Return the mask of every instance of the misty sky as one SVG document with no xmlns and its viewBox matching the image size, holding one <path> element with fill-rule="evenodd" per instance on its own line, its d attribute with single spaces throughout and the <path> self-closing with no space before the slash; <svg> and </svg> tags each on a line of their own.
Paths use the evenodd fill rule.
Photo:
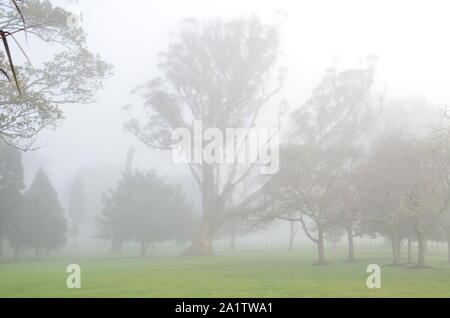
<svg viewBox="0 0 450 318">
<path fill-rule="evenodd" d="M 100 53 L 103 59 L 114 65 L 114 76 L 105 82 L 105 89 L 97 94 L 97 104 L 63 106 L 66 118 L 56 131 L 43 132 L 38 142 L 43 148 L 25 156 L 28 181 L 38 167 L 46 168 L 59 191 L 64 192 L 78 169 L 98 165 L 123 166 L 128 148 L 132 144 L 138 147 L 137 159 L 138 166 L 158 168 L 163 173 L 174 172 L 168 157 L 140 146 L 136 139 L 123 130 L 122 125 L 130 117 L 122 108 L 128 104 L 136 104 L 136 97 L 130 96 L 130 91 L 136 86 L 155 76 L 158 52 L 165 49 L 169 40 L 168 33 L 176 30 L 181 19 L 193 17 L 203 20 L 214 18 L 229 18 L 256 13 L 266 22 L 281 24 L 283 58 L 280 64 L 288 69 L 288 79 L 282 96 L 294 107 L 304 101 L 327 67 L 337 62 L 341 68 L 357 66 L 359 59 L 375 53 L 380 57 L 378 72 L 379 87 L 387 92 L 388 97 L 414 96 L 425 97 L 434 103 L 445 105 L 449 100 L 450 49 L 449 34 L 450 29 L 449 4 L 445 1 L 292 1 L 242 0 L 236 1 L 184 0 L 149 1 L 145 0 L 80 0 L 79 4 L 83 17 L 83 26 L 89 36 L 90 50 Z M 64 7 L 77 1 L 59 1 Z"/>
</svg>

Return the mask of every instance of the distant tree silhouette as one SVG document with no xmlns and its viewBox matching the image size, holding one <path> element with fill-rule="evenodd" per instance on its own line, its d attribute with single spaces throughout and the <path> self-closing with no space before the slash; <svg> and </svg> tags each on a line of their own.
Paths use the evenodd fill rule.
<svg viewBox="0 0 450 318">
<path fill-rule="evenodd" d="M 37 173 L 29 189 L 25 194 L 25 202 L 24 211 L 22 217 L 21 227 L 16 238 L 17 240 L 16 244 L 22 246 L 27 249 L 34 249 L 36 258 L 40 258 L 43 252 L 47 255 L 50 251 L 58 249 L 66 243 L 68 228 L 67 222 L 64 215 L 64 211 L 59 201 L 57 194 L 44 170 L 40 169 Z"/>
<path fill-rule="evenodd" d="M 22 212 L 22 205 L 23 201 L 22 192 L 24 188 L 23 175 L 23 168 L 21 158 L 21 154 L 19 151 L 0 142 L 0 261 L 3 257 L 3 253 L 4 243 L 7 238 L 11 241 L 11 238 L 15 232 L 15 225 L 16 221 Z"/>
<path fill-rule="evenodd" d="M 74 239 L 75 243 L 81 227 L 85 219 L 85 210 L 86 200 L 85 196 L 83 180 L 81 176 L 77 175 L 74 179 L 71 185 L 70 189 L 68 210 L 68 214 L 70 221 L 69 232 L 70 236 Z"/>
</svg>

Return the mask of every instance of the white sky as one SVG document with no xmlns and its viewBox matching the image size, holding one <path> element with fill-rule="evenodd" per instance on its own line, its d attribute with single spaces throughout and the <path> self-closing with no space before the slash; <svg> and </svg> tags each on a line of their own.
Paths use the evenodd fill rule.
<svg viewBox="0 0 450 318">
<path fill-rule="evenodd" d="M 105 82 L 105 88 L 97 96 L 98 102 L 90 105 L 73 105 L 64 107 L 66 119 L 55 132 L 44 132 L 39 142 L 47 147 L 26 156 L 28 178 L 34 173 L 34 169 L 41 166 L 48 171 L 59 190 L 64 191 L 77 169 L 99 163 L 123 166 L 129 145 L 139 145 L 135 138 L 123 132 L 122 125 L 128 115 L 121 110 L 124 105 L 134 103 L 129 91 L 155 75 L 158 52 L 165 49 L 168 42 L 168 33 L 175 30 L 181 19 L 193 17 L 201 19 L 226 18 L 255 13 L 268 22 L 280 22 L 280 14 L 276 14 L 280 9 L 287 14 L 281 26 L 283 55 L 282 64 L 289 70 L 288 81 L 282 96 L 294 106 L 302 102 L 317 83 L 326 68 L 331 65 L 334 56 L 339 56 L 339 63 L 342 67 L 355 66 L 359 59 L 375 53 L 380 57 L 378 78 L 381 86 L 386 87 L 389 97 L 404 96 L 423 96 L 439 105 L 450 101 L 449 81 L 450 71 L 450 1 L 341 1 L 229 0 L 173 0 L 159 1 L 137 0 L 80 0 L 79 5 L 84 18 L 83 26 L 89 35 L 89 44 L 92 51 L 100 53 L 103 58 L 114 65 L 114 77 Z M 168 160 L 140 146 L 137 155 L 138 165 L 157 168 L 172 172 L 176 167 L 162 164 Z M 75 2 L 60 0 L 65 5 Z"/>
</svg>

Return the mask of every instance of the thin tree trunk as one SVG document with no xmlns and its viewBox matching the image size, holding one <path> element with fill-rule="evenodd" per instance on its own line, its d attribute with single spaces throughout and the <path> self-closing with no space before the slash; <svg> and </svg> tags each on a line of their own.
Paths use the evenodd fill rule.
<svg viewBox="0 0 450 318">
<path fill-rule="evenodd" d="M 111 247 L 110 252 L 114 254 L 118 254 L 122 252 L 122 241 L 115 237 L 113 237 L 111 243 Z"/>
<path fill-rule="evenodd" d="M 447 240 L 448 256 L 448 262 L 450 262 L 450 228 L 447 228 Z"/>
<path fill-rule="evenodd" d="M 39 248 L 35 248 L 35 259 L 38 260 L 40 259 L 40 249 Z"/>
<path fill-rule="evenodd" d="M 236 248 L 236 231 L 234 227 L 233 226 L 232 232 L 230 237 L 229 248 L 230 252 L 235 252 Z"/>
<path fill-rule="evenodd" d="M 325 258 L 324 247 L 324 239 L 322 227 L 319 224 L 318 229 L 318 238 L 317 242 L 318 250 L 318 262 L 315 264 L 321 265 L 326 264 Z"/>
<path fill-rule="evenodd" d="M 4 247 L 4 241 L 3 237 L 0 237 L 0 263 L 3 259 Z"/>
<path fill-rule="evenodd" d="M 418 247 L 418 259 L 417 266 L 420 267 L 426 267 L 425 256 L 426 250 L 426 246 L 427 242 L 424 233 L 417 231 Z"/>
<path fill-rule="evenodd" d="M 146 242 L 142 241 L 140 243 L 140 255 L 141 257 L 145 257 L 146 256 L 146 252 L 148 247 L 148 244 Z"/>
<path fill-rule="evenodd" d="M 411 237 L 408 237 L 407 242 L 408 261 L 408 264 L 412 264 L 412 241 Z"/>
<path fill-rule="evenodd" d="M 292 251 L 294 247 L 295 237 L 295 225 L 293 221 L 290 221 L 290 232 L 289 243 L 288 250 L 291 251 Z"/>
<path fill-rule="evenodd" d="M 0 263 L 3 259 L 4 255 L 4 244 L 6 233 L 5 234 L 6 222 L 6 217 L 4 212 L 0 212 Z"/>
<path fill-rule="evenodd" d="M 398 246 L 399 248 L 397 234 L 395 231 L 392 232 L 391 241 L 393 256 L 393 264 L 394 266 L 399 265 L 399 255 Z"/>
<path fill-rule="evenodd" d="M 76 233 L 73 237 L 74 248 L 76 251 L 77 245 L 77 237 Z"/>
<path fill-rule="evenodd" d="M 353 227 L 351 226 L 347 228 L 346 227 L 347 232 L 348 244 L 348 256 L 347 261 L 349 262 L 353 262 L 355 261 L 354 254 L 354 242 Z"/>
</svg>

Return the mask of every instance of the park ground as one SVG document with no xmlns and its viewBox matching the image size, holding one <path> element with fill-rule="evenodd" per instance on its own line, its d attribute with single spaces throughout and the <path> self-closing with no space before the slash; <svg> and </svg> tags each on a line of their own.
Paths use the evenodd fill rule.
<svg viewBox="0 0 450 318">
<path fill-rule="evenodd" d="M 390 259 L 389 250 L 372 250 L 364 253 L 360 252 L 356 263 L 344 263 L 345 251 L 336 251 L 328 254 L 329 265 L 314 266 L 314 250 L 300 250 L 292 252 L 281 251 L 220 253 L 214 257 L 200 258 L 182 258 L 178 256 L 150 256 L 145 258 L 131 257 L 60 257 L 38 261 L 27 260 L 0 264 L 0 298 L 11 297 L 179 297 L 187 298 L 200 297 L 250 297 L 255 298 L 278 297 L 435 297 L 450 297 L 450 263 L 445 263 L 446 255 L 442 252 L 429 253 L 429 264 L 433 269 L 410 269 L 406 266 L 398 267 L 388 266 Z M 74 263 L 80 265 L 82 289 L 67 289 L 66 284 L 66 266 Z M 369 289 L 365 283 L 369 274 L 365 271 L 370 263 L 381 265 L 381 289 Z"/>
</svg>

